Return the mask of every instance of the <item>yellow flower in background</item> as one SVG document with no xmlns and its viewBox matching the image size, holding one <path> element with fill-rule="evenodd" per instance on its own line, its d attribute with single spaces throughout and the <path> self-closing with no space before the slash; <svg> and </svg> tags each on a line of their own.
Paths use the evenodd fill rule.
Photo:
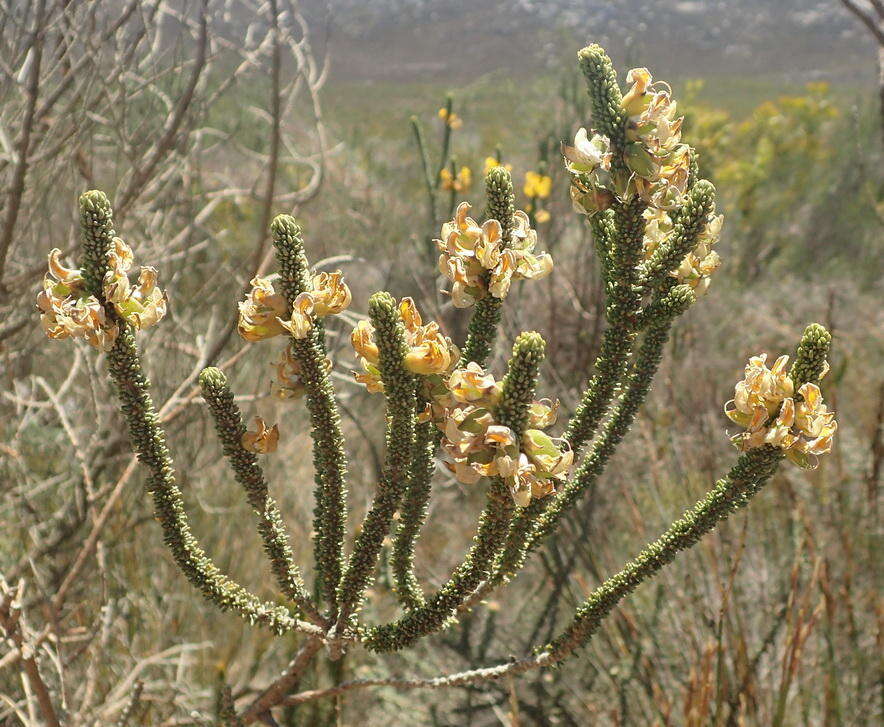
<svg viewBox="0 0 884 727">
<path fill-rule="evenodd" d="M 466 191 L 472 186 L 472 173 L 469 167 L 465 166 L 462 166 L 457 177 L 460 181 L 461 185 L 460 189 L 455 191 Z"/>
<path fill-rule="evenodd" d="M 468 191 L 472 184 L 472 173 L 469 167 L 463 165 L 454 177 L 450 170 L 446 168 L 442 169 L 439 174 L 441 186 L 444 190 L 457 192 Z"/>
<path fill-rule="evenodd" d="M 441 107 L 438 112 L 439 117 L 446 125 L 455 130 L 460 129 L 464 121 L 455 113 L 450 111 L 445 107 Z"/>
<path fill-rule="evenodd" d="M 532 198 L 544 199 L 550 197 L 552 181 L 551 177 L 532 171 L 527 171 L 525 177 L 523 191 L 527 197 Z"/>
<path fill-rule="evenodd" d="M 241 438 L 241 443 L 244 449 L 255 454 L 267 454 L 276 451 L 278 445 L 279 433 L 278 427 L 275 423 L 270 429 L 262 417 L 256 416 L 254 419 L 255 431 L 249 430 L 245 431 Z"/>
<path fill-rule="evenodd" d="M 538 224 L 543 224 L 547 222 L 551 219 L 551 215 L 549 211 L 544 209 L 541 209 L 536 212 L 534 216 L 535 220 Z"/>
<path fill-rule="evenodd" d="M 508 171 L 512 171 L 512 165 L 507 163 L 501 163 L 495 156 L 487 156 L 484 161 L 483 176 L 487 176 L 490 171 L 500 165 Z"/>
</svg>

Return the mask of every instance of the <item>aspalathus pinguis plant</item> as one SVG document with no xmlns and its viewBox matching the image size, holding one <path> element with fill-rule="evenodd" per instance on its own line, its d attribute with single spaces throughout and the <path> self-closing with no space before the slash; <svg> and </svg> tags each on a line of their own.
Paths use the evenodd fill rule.
<svg viewBox="0 0 884 727">
<path fill-rule="evenodd" d="M 720 261 L 714 249 L 721 225 L 712 184 L 697 177 L 696 152 L 681 140 L 681 123 L 669 87 L 641 68 L 630 70 L 624 96 L 608 56 L 595 44 L 578 53 L 591 100 L 593 126 L 562 147 L 574 206 L 590 226 L 605 285 L 607 325 L 599 355 L 574 415 L 556 437 L 557 402 L 536 392 L 546 344 L 536 331 L 519 334 L 501 379 L 486 368 L 511 284 L 551 274 L 554 261 L 536 250 L 537 236 L 524 212 L 516 210 L 509 170 L 495 165 L 486 176 L 487 207 L 480 222 L 463 202 L 435 241 L 453 305 L 473 309 L 466 339 L 458 348 L 434 322 L 424 322 L 413 301 L 377 292 L 368 300 L 368 315 L 351 333 L 360 368 L 355 380 L 386 400 L 386 452 L 372 501 L 348 550 L 346 451 L 321 319 L 341 313 L 352 301 L 341 273 L 311 272 L 299 227 L 291 216 L 279 215 L 271 224 L 279 277 L 253 279 L 251 293 L 240 305 L 239 332 L 248 342 L 268 341 L 280 349 L 274 393 L 293 402 L 303 399 L 309 414 L 315 470 L 314 551 L 317 588 L 306 585 L 293 558 L 283 517 L 270 493 L 260 460 L 275 450 L 281 432 L 258 416 L 249 430 L 221 369 L 206 368 L 199 381 L 229 465 L 251 507 L 282 598 L 265 601 L 222 572 L 193 535 L 136 344 L 138 330 L 160 322 L 167 309 L 154 269 L 147 267 L 131 282 L 132 250 L 114 234 L 110 201 L 97 190 L 81 196 L 82 251 L 79 269 L 65 267 L 54 249 L 38 303 L 43 327 L 50 338 L 81 338 L 107 354 L 107 364 L 136 453 L 146 469 L 155 512 L 174 560 L 207 600 L 277 634 L 301 632 L 304 642 L 284 674 L 248 704 L 225 703 L 226 723 L 248 723 L 267 716 L 275 708 L 375 684 L 404 688 L 455 686 L 559 663 L 588 641 L 615 604 L 758 493 L 785 457 L 805 468 L 830 449 L 837 423 L 819 395 L 831 336 L 818 324 L 807 326 L 790 368 L 785 355 L 768 368 L 766 355 L 753 356 L 725 414 L 743 430 L 731 436 L 741 453 L 728 473 L 654 541 L 588 596 L 564 631 L 526 656 L 497 666 L 427 679 L 380 678 L 348 682 L 301 694 L 291 694 L 306 666 L 325 647 L 331 659 L 359 646 L 377 652 L 396 651 L 454 624 L 469 607 L 481 607 L 482 597 L 513 578 L 603 472 L 646 397 L 672 325 L 705 292 Z M 437 457 L 465 485 L 484 489 L 487 501 L 462 561 L 437 589 L 421 584 L 415 574 L 414 555 L 432 493 L 431 481 Z M 370 623 L 361 610 L 386 538 L 391 538 L 390 570 L 402 612 L 389 623 Z"/>
</svg>

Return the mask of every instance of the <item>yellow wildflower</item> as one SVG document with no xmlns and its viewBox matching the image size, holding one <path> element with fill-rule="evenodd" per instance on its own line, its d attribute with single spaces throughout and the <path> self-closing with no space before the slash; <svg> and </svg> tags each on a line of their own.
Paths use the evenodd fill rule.
<svg viewBox="0 0 884 727">
<path fill-rule="evenodd" d="M 551 177 L 532 171 L 528 171 L 525 175 L 525 179 L 523 189 L 525 195 L 530 198 L 535 198 L 544 199 L 550 196 L 552 180 Z"/>
<path fill-rule="evenodd" d="M 457 192 L 468 191 L 472 183 L 472 173 L 469 167 L 463 165 L 454 177 L 450 170 L 446 168 L 442 169 L 439 174 L 442 188 L 447 191 L 453 191 Z"/>
<path fill-rule="evenodd" d="M 450 111 L 445 107 L 441 107 L 438 112 L 439 118 L 451 128 L 455 130 L 461 128 L 463 121 L 456 113 Z"/>
<path fill-rule="evenodd" d="M 538 224 L 543 224 L 549 221 L 551 217 L 549 210 L 541 209 L 536 212 L 534 216 L 535 220 Z"/>
<path fill-rule="evenodd" d="M 487 176 L 490 171 L 500 165 L 508 171 L 512 171 L 512 165 L 507 163 L 501 163 L 495 156 L 487 156 L 484 161 L 483 172 L 483 176 Z"/>
</svg>

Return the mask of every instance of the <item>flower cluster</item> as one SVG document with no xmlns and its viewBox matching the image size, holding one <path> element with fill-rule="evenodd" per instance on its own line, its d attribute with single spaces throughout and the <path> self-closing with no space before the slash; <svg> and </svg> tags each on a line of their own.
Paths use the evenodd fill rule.
<svg viewBox="0 0 884 727">
<path fill-rule="evenodd" d="M 460 356 L 460 351 L 452 341 L 440 331 L 438 324 L 432 321 L 424 324 L 412 298 L 406 297 L 400 301 L 398 309 L 405 328 L 407 351 L 403 363 L 407 371 L 424 376 L 432 376 L 446 373 L 455 366 Z M 369 320 L 361 320 L 351 333 L 351 342 L 358 356 L 362 372 L 354 372 L 356 381 L 366 386 L 367 390 L 372 393 L 383 392 L 383 384 L 378 366 L 379 362 L 379 351 L 374 336 L 374 328 Z"/>
<path fill-rule="evenodd" d="M 534 498 L 541 498 L 556 491 L 556 485 L 565 481 L 573 461 L 573 452 L 563 440 L 555 440 L 543 431 L 555 422 L 558 404 L 547 400 L 533 402 L 529 409 L 528 427 L 520 439 L 509 427 L 501 425 L 495 420 L 493 412 L 501 396 L 501 383 L 472 361 L 464 368 L 454 370 L 432 396 L 426 415 L 443 433 L 441 446 L 445 456 L 444 463 L 460 483 L 474 484 L 484 477 L 499 476 L 505 481 L 517 505 L 524 507 Z"/>
<path fill-rule="evenodd" d="M 712 248 L 718 241 L 723 223 L 723 215 L 717 215 L 713 212 L 707 218 L 703 229 L 698 236 L 694 249 L 685 256 L 677 267 L 668 274 L 679 283 L 689 285 L 698 297 L 706 293 L 711 282 L 711 276 L 721 265 L 720 256 Z M 643 240 L 643 259 L 648 261 L 673 231 L 673 223 L 668 211 L 659 208 L 649 207 L 643 213 L 645 224 Z"/>
<path fill-rule="evenodd" d="M 676 103 L 671 97 L 671 90 L 665 82 L 652 83 L 652 76 L 646 68 L 637 68 L 629 71 L 626 82 L 634 84 L 622 100 L 621 106 L 627 114 L 625 161 L 627 168 L 634 173 L 632 180 L 636 190 L 649 205 L 671 210 L 679 203 L 687 188 L 690 166 L 690 148 L 681 142 L 681 129 L 683 117 L 676 117 Z"/>
<path fill-rule="evenodd" d="M 572 178 L 571 196 L 575 209 L 582 214 L 593 214 L 608 207 L 615 197 L 626 199 L 638 194 L 649 206 L 665 210 L 674 209 L 680 202 L 687 188 L 690 169 L 690 147 L 680 141 L 683 117 L 676 117 L 677 104 L 671 97 L 671 90 L 665 82 L 652 83 L 652 76 L 645 67 L 629 70 L 627 82 L 633 84 L 622 100 L 621 107 L 626 114 L 625 145 L 621 151 L 622 157 L 614 162 L 610 139 L 596 132 L 591 138 L 585 128 L 578 131 L 573 146 L 563 146 L 565 161 Z"/>
<path fill-rule="evenodd" d="M 439 172 L 440 180 L 440 185 L 445 191 L 462 192 L 468 191 L 472 185 L 472 173 L 470 168 L 463 165 L 455 175 L 449 169 L 444 168 Z"/>
<path fill-rule="evenodd" d="M 272 282 L 267 278 L 256 277 L 251 281 L 252 289 L 246 299 L 239 303 L 239 316 L 238 331 L 243 338 L 252 342 L 264 340 L 287 332 L 296 339 L 304 339 L 313 327 L 314 319 L 340 313 L 348 307 L 351 301 L 351 292 L 344 282 L 340 270 L 332 273 L 321 272 L 313 276 L 310 290 L 297 295 L 289 314 L 286 298 L 275 291 Z"/>
<path fill-rule="evenodd" d="M 157 272 L 155 268 L 146 266 L 140 268 L 137 284 L 133 286 L 129 281 L 128 273 L 134 262 L 134 257 L 131 249 L 121 238 L 114 238 L 113 247 L 108 255 L 109 268 L 105 274 L 103 282 L 103 292 L 107 301 L 113 305 L 118 315 L 139 330 L 152 326 L 158 322 L 165 316 L 167 309 L 167 299 L 165 293 L 157 287 Z"/>
<path fill-rule="evenodd" d="M 457 208 L 455 218 L 442 226 L 441 235 L 435 242 L 440 251 L 439 266 L 440 272 L 453 283 L 450 294 L 455 307 L 468 307 L 489 294 L 498 299 L 506 297 L 513 279 L 539 279 L 550 273 L 554 265 L 549 253 L 533 254 L 537 239 L 536 231 L 531 228 L 527 215 L 521 210 L 514 213 L 514 225 L 508 246 L 503 243 L 501 222 L 490 218 L 480 226 L 468 213 L 471 207 L 463 201 Z"/>
<path fill-rule="evenodd" d="M 737 383 L 733 400 L 725 405 L 725 415 L 746 430 L 731 437 L 731 441 L 742 451 L 766 445 L 772 445 L 781 448 L 792 462 L 804 468 L 816 467 L 816 456 L 830 452 L 837 425 L 834 414 L 823 402 L 819 387 L 812 383 L 804 383 L 795 393 L 793 381 L 786 372 L 789 356 L 780 356 L 771 368 L 766 366 L 767 354 L 751 357 L 745 369 L 745 379 Z"/>
<path fill-rule="evenodd" d="M 689 285 L 698 297 L 706 293 L 711 282 L 711 275 L 721 266 L 721 260 L 718 254 L 712 247 L 718 241 L 723 222 L 723 215 L 710 214 L 693 250 L 687 254 L 678 267 L 670 273 L 679 283 Z"/>
<path fill-rule="evenodd" d="M 44 278 L 42 291 L 37 295 L 37 306 L 41 313 L 41 324 L 48 337 L 54 339 L 81 338 L 100 350 L 110 350 L 119 333 L 119 324 L 96 296 L 87 293 L 81 269 L 65 267 L 60 260 L 61 251 L 53 248 L 48 257 L 48 273 Z M 152 326 L 163 318 L 167 311 L 167 297 L 157 286 L 157 271 L 151 267 L 142 267 L 136 285 L 130 282 L 128 273 L 134 261 L 132 250 L 121 238 L 113 238 L 113 248 L 108 253 L 108 269 L 102 282 L 102 293 L 107 303 L 111 304 L 117 317 L 139 330 Z"/>
</svg>

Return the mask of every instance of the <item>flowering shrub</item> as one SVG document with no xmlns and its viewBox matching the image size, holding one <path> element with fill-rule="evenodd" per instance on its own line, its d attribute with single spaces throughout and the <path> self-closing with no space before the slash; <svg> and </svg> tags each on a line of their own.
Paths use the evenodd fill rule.
<svg viewBox="0 0 884 727">
<path fill-rule="evenodd" d="M 257 416 L 248 430 L 222 370 L 210 366 L 201 373 L 200 384 L 227 460 L 251 507 L 282 597 L 265 601 L 229 577 L 211 559 L 192 532 L 136 344 L 136 332 L 161 320 L 167 307 L 152 268 L 143 268 L 136 286 L 127 280 L 133 254 L 114 234 L 110 203 L 101 192 L 87 192 L 80 201 L 84 245 L 80 270 L 62 267 L 57 250 L 49 254 L 50 270 L 37 302 L 49 338 L 80 337 L 104 352 L 134 449 L 148 473 L 148 488 L 170 552 L 185 576 L 214 604 L 277 633 L 299 632 L 305 639 L 287 671 L 247 705 L 221 704 L 220 717 L 227 724 L 267 721 L 273 708 L 385 681 L 352 681 L 318 694 L 287 695 L 322 646 L 332 660 L 358 646 L 380 653 L 402 649 L 455 623 L 459 614 L 478 606 L 485 595 L 509 581 L 601 475 L 648 393 L 672 326 L 707 289 L 720 260 L 713 249 L 721 228 L 713 185 L 699 178 L 695 151 L 680 139 L 682 122 L 669 87 L 640 67 L 629 72 L 624 96 L 607 55 L 592 45 L 577 56 L 588 85 L 594 125 L 562 148 L 575 209 L 587 218 L 605 283 L 607 325 L 600 354 L 576 409 L 558 437 L 548 432 L 557 425 L 558 401 L 535 398 L 546 343 L 537 332 L 517 336 L 502 379 L 493 375 L 488 362 L 500 329 L 501 309 L 515 281 L 534 281 L 553 272 L 552 256 L 536 252 L 537 234 L 525 212 L 515 210 L 512 179 L 505 164 L 486 164 L 486 211 L 480 223 L 462 202 L 435 242 L 453 306 L 473 309 L 465 342 L 456 346 L 436 322 L 424 322 L 413 300 L 376 292 L 350 337 L 361 368 L 355 380 L 385 399 L 386 453 L 370 506 L 347 553 L 347 457 L 322 319 L 342 313 L 353 300 L 341 273 L 312 273 L 299 226 L 291 216 L 279 215 L 271 225 L 279 275 L 254 279 L 248 297 L 239 304 L 238 332 L 249 343 L 281 344 L 272 391 L 282 399 L 304 400 L 310 419 L 315 471 L 314 549 L 316 585 L 308 587 L 293 559 L 282 515 L 270 495 L 259 457 L 273 454 L 283 433 Z M 499 665 L 431 679 L 393 680 L 394 685 L 444 687 L 503 677 L 559 663 L 588 641 L 618 602 L 759 492 L 785 457 L 806 467 L 830 449 L 837 423 L 819 394 L 831 336 L 815 323 L 804 331 L 789 373 L 785 356 L 768 369 L 764 355 L 752 359 L 725 413 L 745 430 L 731 437 L 741 453 L 730 471 L 661 535 L 587 597 L 562 632 L 529 655 Z M 440 587 L 424 589 L 414 571 L 415 544 L 426 519 L 437 455 L 459 483 L 484 489 L 485 505 L 467 554 Z M 373 623 L 362 607 L 386 538 L 392 541 L 390 568 L 401 612 L 388 623 Z M 549 195 L 549 177 L 539 174 L 526 179 L 526 194 L 535 201 Z M 449 103 L 440 115 L 448 131 L 459 123 Z M 449 172 L 452 192 L 470 176 Z"/>
</svg>

